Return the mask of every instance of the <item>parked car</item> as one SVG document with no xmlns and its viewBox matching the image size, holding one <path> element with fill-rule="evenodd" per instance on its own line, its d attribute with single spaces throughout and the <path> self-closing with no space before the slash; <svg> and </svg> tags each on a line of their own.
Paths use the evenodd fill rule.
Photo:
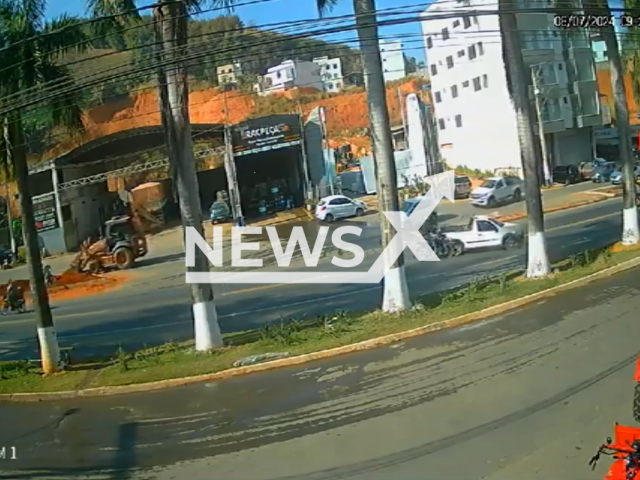
<svg viewBox="0 0 640 480">
<path fill-rule="evenodd" d="M 210 220 L 213 225 L 219 222 L 224 222 L 230 219 L 231 215 L 230 209 L 227 203 L 223 201 L 215 201 L 210 208 Z"/>
<path fill-rule="evenodd" d="M 580 174 L 580 179 L 581 181 L 593 179 L 594 171 L 596 168 L 608 163 L 605 159 L 597 157 L 593 161 L 589 162 L 582 162 L 578 167 Z"/>
<path fill-rule="evenodd" d="M 471 192 L 471 203 L 476 206 L 484 206 L 492 208 L 508 200 L 519 201 L 522 197 L 523 186 L 520 178 L 512 176 L 502 176 L 487 179 L 482 185 Z"/>
<path fill-rule="evenodd" d="M 623 168 L 619 167 L 612 173 L 610 177 L 610 181 L 612 185 L 620 185 L 622 182 L 622 169 Z M 634 167 L 634 172 L 636 180 L 640 179 L 640 163 L 636 163 Z"/>
<path fill-rule="evenodd" d="M 607 162 L 598 165 L 594 169 L 593 175 L 591 179 L 593 183 L 602 183 L 610 181 L 611 175 L 617 170 L 617 166 L 615 162 Z"/>
<path fill-rule="evenodd" d="M 510 223 L 504 223 L 487 216 L 474 216 L 467 223 L 456 225 L 448 225 L 441 227 L 441 232 L 454 243 L 456 248 L 465 251 L 479 248 L 494 247 L 501 247 L 505 249 L 520 248 L 524 242 L 524 235 L 521 225 Z"/>
<path fill-rule="evenodd" d="M 567 165 L 565 166 L 558 166 L 554 167 L 552 174 L 553 182 L 568 185 L 576 183 L 580 180 L 580 172 L 578 168 L 574 165 Z"/>
<path fill-rule="evenodd" d="M 455 176 L 455 198 L 469 198 L 471 191 L 471 180 L 466 176 Z"/>
<path fill-rule="evenodd" d="M 315 215 L 318 220 L 325 221 L 330 223 L 337 219 L 363 215 L 366 210 L 366 206 L 364 203 L 357 200 L 353 200 L 345 196 L 339 195 L 333 195 L 322 198 L 316 207 Z"/>
</svg>

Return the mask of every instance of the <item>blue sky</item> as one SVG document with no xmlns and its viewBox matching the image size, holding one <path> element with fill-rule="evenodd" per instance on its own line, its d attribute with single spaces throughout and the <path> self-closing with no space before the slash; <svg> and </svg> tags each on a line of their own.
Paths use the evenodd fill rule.
<svg viewBox="0 0 640 480">
<path fill-rule="evenodd" d="M 300 20 L 313 19 L 318 17 L 317 11 L 315 7 L 315 0 L 269 0 L 262 3 L 237 7 L 235 11 L 245 22 L 252 21 L 257 25 Z M 413 34 L 405 39 L 405 53 L 410 56 L 415 56 L 420 60 L 424 60 L 424 53 L 420 37 L 416 36 L 421 34 L 420 24 L 416 22 L 402 25 L 381 27 L 381 36 L 386 37 L 400 35 Z M 49 0 L 47 14 L 51 17 L 64 13 L 79 15 L 85 15 L 87 0 Z M 378 10 L 402 6 L 406 7 L 427 5 L 429 0 L 376 0 L 376 6 Z M 342 0 L 328 16 L 339 16 L 353 13 L 351 0 Z M 354 32 L 323 38 L 329 41 L 355 38 Z M 151 4 L 153 0 L 139 0 L 137 5 L 142 6 Z M 203 16 L 210 18 L 216 14 L 212 13 Z M 238 0 L 239 4 L 247 0 Z"/>
</svg>

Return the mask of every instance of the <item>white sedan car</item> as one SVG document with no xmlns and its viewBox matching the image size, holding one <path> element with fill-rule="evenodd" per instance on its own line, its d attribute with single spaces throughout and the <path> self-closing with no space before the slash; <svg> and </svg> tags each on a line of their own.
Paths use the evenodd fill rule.
<svg viewBox="0 0 640 480">
<path fill-rule="evenodd" d="M 334 195 L 322 198 L 316 207 L 315 215 L 318 220 L 325 221 L 330 223 L 337 219 L 358 216 L 362 216 L 366 210 L 366 205 L 362 202 L 354 200 L 342 195 Z"/>
</svg>

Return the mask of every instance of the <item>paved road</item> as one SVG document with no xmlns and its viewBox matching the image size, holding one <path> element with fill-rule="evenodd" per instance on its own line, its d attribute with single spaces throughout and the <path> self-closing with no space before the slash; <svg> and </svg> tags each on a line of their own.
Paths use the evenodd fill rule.
<svg viewBox="0 0 640 480">
<path fill-rule="evenodd" d="M 605 458 L 596 472 L 591 472 L 586 463 L 616 422 L 630 423 L 634 363 L 639 351 L 640 268 L 573 291 L 569 291 L 519 311 L 465 327 L 426 335 L 387 347 L 276 371 L 145 394 L 27 404 L 1 404 L 0 445 L 17 446 L 19 460 L 1 464 L 0 480 L 77 478 L 153 480 L 297 480 L 480 479 L 601 479 L 609 461 Z"/>
<path fill-rule="evenodd" d="M 75 347 L 79 353 L 112 354 L 122 345 L 126 350 L 164 342 L 192 338 L 192 326 L 187 287 L 183 284 L 183 268 L 177 260 L 159 265 L 135 285 L 107 294 L 53 305 L 61 344 Z M 226 332 L 239 331 L 282 319 L 309 317 L 336 311 L 374 308 L 381 303 L 381 286 L 329 284 L 308 286 L 284 285 L 223 285 L 215 287 L 222 330 Z M 549 252 L 552 260 L 558 260 L 592 247 L 604 246 L 620 238 L 621 222 L 621 203 L 618 198 L 590 206 L 548 215 L 547 222 Z M 494 251 L 467 254 L 440 262 L 421 263 L 408 258 L 407 273 L 411 296 L 415 298 L 426 293 L 446 289 L 469 282 L 477 275 L 486 275 L 523 266 L 526 258 L 526 250 Z M 35 355 L 34 319 L 31 314 L 0 317 L 0 358 L 9 359 Z M 376 225 L 365 228 L 364 243 L 370 243 L 370 248 L 379 245 L 379 229 Z M 325 261 L 316 269 L 326 271 L 339 270 Z M 367 269 L 376 254 L 369 256 L 363 265 Z M 306 269 L 298 264 L 291 269 Z"/>
</svg>

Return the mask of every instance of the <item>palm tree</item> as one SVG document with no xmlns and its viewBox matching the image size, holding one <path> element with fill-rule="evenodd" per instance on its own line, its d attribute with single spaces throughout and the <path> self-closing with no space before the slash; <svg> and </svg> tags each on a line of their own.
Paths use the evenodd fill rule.
<svg viewBox="0 0 640 480">
<path fill-rule="evenodd" d="M 619 137 L 620 160 L 622 165 L 623 197 L 623 218 L 622 241 L 623 245 L 631 245 L 640 243 L 640 228 L 637 211 L 636 200 L 635 163 L 632 153 L 631 136 L 629 121 L 629 112 L 627 102 L 627 94 L 624 76 L 626 70 L 623 66 L 618 43 L 614 26 L 610 25 L 601 29 L 601 33 L 604 38 L 608 59 L 615 109 L 616 121 Z M 594 4 L 595 8 L 607 15 L 611 15 L 611 10 L 606 0 L 597 0 Z M 629 8 L 631 12 L 637 13 L 639 5 L 636 0 L 625 0 L 625 7 Z"/>
<path fill-rule="evenodd" d="M 399 202 L 397 187 L 397 178 L 386 98 L 386 91 L 378 40 L 378 32 L 375 0 L 353 0 L 353 7 L 355 15 L 366 87 L 373 152 L 376 166 L 379 204 L 381 211 L 399 211 Z M 398 259 L 390 265 L 390 269 L 385 276 L 382 311 L 395 312 L 411 307 L 404 268 L 404 256 L 401 252 Z M 395 235 L 394 228 L 385 216 L 381 214 L 382 232 L 382 245 L 385 249 Z M 321 16 L 336 4 L 338 0 L 315 0 Z"/>
<path fill-rule="evenodd" d="M 34 91 L 52 81 L 73 82 L 69 70 L 55 62 L 62 56 L 73 51 L 82 50 L 86 38 L 80 28 L 71 28 L 80 21 L 74 17 L 64 16 L 49 22 L 45 21 L 44 15 L 46 0 L 0 0 L 0 67 L 3 71 L 0 83 L 0 106 L 11 107 L 6 98 L 10 95 L 18 95 L 25 90 Z M 9 163 L 18 184 L 25 247 L 37 324 L 37 328 L 43 371 L 48 374 L 60 369 L 59 351 L 44 277 L 28 177 L 27 153 L 23 128 L 23 112 L 14 110 L 8 112 L 2 120 L 4 128 L 4 145 L 2 158 Z M 41 106 L 54 124 L 66 126 L 74 131 L 82 128 L 81 111 L 74 96 L 65 95 Z M 55 34 L 50 33 L 61 29 L 65 30 Z"/>
<path fill-rule="evenodd" d="M 515 14 L 509 12 L 510 4 L 507 0 L 499 0 L 499 17 L 501 36 L 503 44 L 503 57 L 506 68 L 510 95 L 515 109 L 519 134 L 525 184 L 525 198 L 527 207 L 528 223 L 528 253 L 527 278 L 539 278 L 548 276 L 550 272 L 550 263 L 548 258 L 544 228 L 544 216 L 541 197 L 540 184 L 540 176 L 538 166 L 543 162 L 535 148 L 535 135 L 533 129 L 533 123 L 532 106 L 529 100 L 527 78 L 525 74 L 525 67 L 521 52 Z"/>
<path fill-rule="evenodd" d="M 195 161 L 188 102 L 188 89 L 186 69 L 182 58 L 186 52 L 188 41 L 188 14 L 198 12 L 204 3 L 229 9 L 233 4 L 234 0 L 185 0 L 179 1 L 159 0 L 153 10 L 154 24 L 158 49 L 157 55 L 159 62 L 168 66 L 159 68 L 158 75 L 159 99 L 162 122 L 164 126 L 174 188 L 178 198 L 183 228 L 193 228 L 204 238 L 198 180 Z M 212 284 L 191 284 L 191 292 L 196 350 L 207 351 L 224 345 L 218 322 Z M 130 12 L 129 18 L 139 17 L 135 12 L 136 4 L 135 0 L 88 0 L 88 6 L 94 17 L 99 17 Z M 205 272 L 209 270 L 209 261 L 202 251 L 195 248 L 195 260 L 193 268 L 188 266 L 187 270 L 197 272 Z"/>
</svg>

